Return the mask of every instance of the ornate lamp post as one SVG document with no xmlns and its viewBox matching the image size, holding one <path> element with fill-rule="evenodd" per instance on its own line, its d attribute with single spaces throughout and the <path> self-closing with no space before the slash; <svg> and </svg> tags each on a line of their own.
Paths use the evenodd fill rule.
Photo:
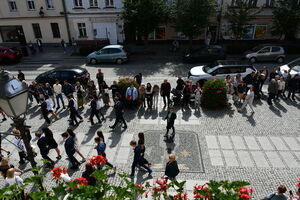
<svg viewBox="0 0 300 200">
<path fill-rule="evenodd" d="M 14 122 L 16 129 L 20 130 L 21 138 L 23 139 L 25 147 L 27 152 L 28 160 L 30 161 L 32 168 L 36 168 L 36 163 L 34 159 L 34 155 L 32 150 L 28 136 L 25 130 L 26 126 L 25 121 L 25 113 L 27 112 L 28 96 L 28 88 L 26 84 L 21 82 L 17 79 L 12 76 L 9 72 L 2 70 L 0 73 L 0 106 L 7 116 L 11 117 Z M 42 184 L 42 180 L 38 178 L 38 183 L 43 190 Z M 38 172 L 34 170 L 34 174 L 37 176 Z"/>
</svg>

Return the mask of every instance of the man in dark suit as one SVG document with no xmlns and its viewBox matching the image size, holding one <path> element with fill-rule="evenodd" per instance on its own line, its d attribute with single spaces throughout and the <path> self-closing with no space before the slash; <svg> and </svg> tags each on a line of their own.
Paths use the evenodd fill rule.
<svg viewBox="0 0 300 200">
<path fill-rule="evenodd" d="M 169 106 L 170 104 L 170 97 L 171 87 L 170 83 L 166 80 L 164 80 L 164 81 L 161 85 L 161 89 L 160 93 L 163 98 L 164 106 L 166 106 L 166 99 L 167 97 L 167 102 Z"/>
<path fill-rule="evenodd" d="M 98 98 L 95 94 L 93 97 L 90 97 L 91 101 L 90 105 L 91 109 L 90 117 L 91 125 L 95 125 L 94 124 L 93 118 L 95 115 L 98 120 L 98 123 L 101 124 L 101 121 L 99 115 L 99 113 L 100 107 L 98 111 L 97 106 L 98 108 L 97 104 L 101 103 L 99 101 L 98 103 Z"/>
<path fill-rule="evenodd" d="M 41 132 L 36 132 L 35 135 L 38 139 L 37 144 L 40 150 L 40 151 L 42 158 L 47 160 L 51 163 L 47 163 L 47 166 L 50 168 L 52 168 L 54 165 L 55 164 L 53 160 L 48 156 L 49 150 L 46 140 L 46 139 L 42 134 Z"/>
<path fill-rule="evenodd" d="M 66 153 L 69 159 L 72 164 L 71 170 L 72 169 L 78 169 L 78 167 L 80 164 L 80 163 L 74 156 L 74 155 L 76 151 L 75 146 L 74 137 L 70 136 L 69 135 L 69 134 L 65 132 L 65 133 L 62 134 L 62 136 L 65 140 L 65 145 L 64 143 Z"/>
<path fill-rule="evenodd" d="M 70 125 L 73 126 L 78 126 L 79 124 L 76 118 L 77 116 L 80 120 L 81 123 L 83 120 L 83 119 L 79 114 L 77 110 L 78 109 L 77 104 L 75 101 L 75 100 L 72 94 L 71 94 L 67 96 L 68 100 L 68 104 L 67 108 L 68 107 L 70 111 L 70 118 L 71 120 Z M 75 121 L 75 125 L 74 123 Z"/>
<path fill-rule="evenodd" d="M 74 92 L 74 87 L 66 80 L 65 79 L 64 84 L 62 87 L 62 90 L 66 97 L 67 96 L 71 94 L 72 96 Z"/>
<path fill-rule="evenodd" d="M 45 100 L 43 99 L 45 98 L 41 98 L 40 100 L 41 104 L 41 111 L 43 116 L 45 120 L 48 124 L 51 124 L 51 121 L 48 116 L 49 112 L 47 108 L 47 104 Z"/>
<path fill-rule="evenodd" d="M 152 170 L 147 166 L 143 163 L 141 162 L 142 158 L 141 154 L 142 152 L 141 146 L 136 144 L 138 143 L 134 140 L 133 139 L 130 143 L 130 146 L 134 148 L 134 157 L 131 169 L 131 178 L 134 178 L 135 171 L 135 167 L 138 165 L 144 168 L 148 171 L 148 175 L 150 176 L 152 172 Z"/>
<path fill-rule="evenodd" d="M 175 130 L 174 126 L 175 120 L 177 116 L 176 117 L 176 113 L 174 113 L 174 111 L 172 107 L 170 107 L 169 106 L 167 115 L 164 120 L 167 120 L 167 127 L 166 127 L 167 129 L 166 134 L 164 136 L 167 140 L 169 131 L 172 127 L 173 133 L 172 131 L 171 139 L 174 140 L 175 134 Z"/>
<path fill-rule="evenodd" d="M 124 124 L 123 128 L 126 129 L 127 129 L 127 125 L 125 120 L 123 116 L 124 112 L 123 104 L 119 99 L 118 97 L 115 97 L 115 104 L 114 108 L 115 110 L 116 118 L 115 122 L 113 126 L 108 126 L 113 129 L 114 129 L 118 123 L 118 122 L 122 122 Z"/>
</svg>

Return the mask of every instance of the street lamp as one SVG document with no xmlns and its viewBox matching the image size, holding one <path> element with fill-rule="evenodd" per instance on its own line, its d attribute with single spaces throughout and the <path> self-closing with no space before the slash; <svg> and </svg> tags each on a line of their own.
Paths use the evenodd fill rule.
<svg viewBox="0 0 300 200">
<path fill-rule="evenodd" d="M 3 111 L 7 114 L 7 116 L 11 117 L 14 122 L 15 127 L 20 131 L 21 137 L 23 139 L 24 143 L 27 153 L 27 159 L 30 161 L 32 168 L 36 168 L 36 163 L 34 159 L 34 154 L 31 147 L 29 139 L 26 129 L 25 118 L 25 113 L 27 112 L 28 96 L 28 86 L 24 83 L 13 77 L 9 72 L 2 70 L 0 73 L 0 106 Z M 42 184 L 42 180 L 38 178 L 38 182 L 43 190 Z M 37 175 L 38 173 L 35 169 L 33 174 Z"/>
</svg>

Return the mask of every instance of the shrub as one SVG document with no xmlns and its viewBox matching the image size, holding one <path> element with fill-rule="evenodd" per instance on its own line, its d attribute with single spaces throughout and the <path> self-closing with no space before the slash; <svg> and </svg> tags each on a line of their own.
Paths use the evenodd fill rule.
<svg viewBox="0 0 300 200">
<path fill-rule="evenodd" d="M 124 102 L 125 106 L 126 106 L 128 102 L 126 98 L 125 97 L 126 92 L 127 88 L 131 86 L 133 84 L 135 88 L 139 89 L 139 86 L 136 81 L 132 78 L 126 77 L 122 77 L 124 78 L 120 78 L 118 82 L 120 94 L 121 94 L 121 100 Z M 138 98 L 136 102 L 137 104 L 138 106 Z"/>
<path fill-rule="evenodd" d="M 223 108 L 227 106 L 227 102 L 226 85 L 224 80 L 220 79 L 212 79 L 205 82 L 203 88 L 203 93 L 201 99 L 201 106 L 208 109 L 218 109 Z"/>
</svg>

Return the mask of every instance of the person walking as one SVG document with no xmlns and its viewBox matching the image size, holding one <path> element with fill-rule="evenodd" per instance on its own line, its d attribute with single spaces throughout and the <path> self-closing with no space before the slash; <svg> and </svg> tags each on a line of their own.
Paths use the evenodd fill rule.
<svg viewBox="0 0 300 200">
<path fill-rule="evenodd" d="M 56 107 L 56 103 L 55 102 L 53 89 L 51 87 L 49 83 L 45 83 L 45 89 L 44 87 L 45 94 L 49 96 L 51 99 L 53 104 L 53 108 L 54 108 Z"/>
<path fill-rule="evenodd" d="M 95 186 L 97 181 L 96 180 L 92 175 L 95 171 L 95 169 L 91 163 L 86 163 L 85 167 L 85 171 L 82 173 L 82 177 L 84 178 L 88 181 L 88 185 L 93 186 Z"/>
<path fill-rule="evenodd" d="M 169 157 L 169 159 L 166 165 L 165 172 L 165 176 L 172 181 L 174 180 L 179 173 L 180 171 L 178 167 L 177 161 L 176 160 L 176 156 L 174 154 L 170 154 Z"/>
<path fill-rule="evenodd" d="M 76 82 L 75 91 L 77 95 L 77 104 L 78 108 L 83 108 L 84 106 L 84 91 L 85 93 L 84 89 L 80 83 L 81 82 Z"/>
<path fill-rule="evenodd" d="M 104 80 L 104 73 L 100 70 L 102 69 L 98 69 L 98 73 L 96 75 L 96 80 L 97 78 L 99 92 L 98 96 L 100 96 L 100 93 L 101 95 L 103 91 L 102 84 Z"/>
<path fill-rule="evenodd" d="M 23 164 L 25 163 L 26 155 L 26 149 L 22 138 L 21 137 L 20 131 L 16 129 L 15 128 L 12 132 L 15 136 L 12 142 L 17 148 L 19 156 L 20 159 L 19 164 Z"/>
<path fill-rule="evenodd" d="M 110 87 L 109 89 L 111 90 L 112 94 L 112 95 L 113 100 L 116 96 L 116 92 L 119 92 L 119 87 L 117 81 L 113 81 L 113 83 Z"/>
<path fill-rule="evenodd" d="M 147 102 L 147 105 L 148 109 L 152 109 L 153 101 L 153 89 L 151 84 L 149 83 L 147 83 L 145 93 L 146 98 Z"/>
<path fill-rule="evenodd" d="M 78 109 L 77 104 L 73 96 L 74 95 L 68 95 L 67 97 L 69 101 L 68 100 L 68 104 L 67 108 L 68 107 L 70 111 L 70 118 L 71 120 L 70 125 L 73 126 L 78 126 L 79 124 L 77 120 L 77 116 L 80 120 L 81 123 L 83 120 L 83 119 L 79 114 L 77 110 Z"/>
<path fill-rule="evenodd" d="M 61 102 L 64 110 L 65 108 L 65 106 L 62 94 L 62 86 L 59 82 L 59 80 L 56 80 L 56 82 L 53 86 L 54 93 L 56 96 L 57 106 L 56 110 L 60 109 L 60 106 L 59 99 Z"/>
<path fill-rule="evenodd" d="M 145 98 L 146 94 L 145 96 L 146 89 L 144 84 L 141 84 L 139 87 L 138 92 L 139 98 L 143 107 L 145 108 L 146 107 L 146 103 Z"/>
<path fill-rule="evenodd" d="M 87 87 L 87 96 L 90 97 L 88 96 L 93 96 L 97 95 L 97 89 L 94 83 L 94 81 L 89 81 Z"/>
<path fill-rule="evenodd" d="M 154 85 L 153 88 L 153 104 L 155 108 L 158 108 L 158 104 L 159 90 L 159 86 L 158 85 Z"/>
<path fill-rule="evenodd" d="M 61 155 L 60 150 L 58 147 L 58 145 L 53 136 L 53 135 L 52 131 L 48 128 L 43 128 L 42 130 L 45 136 L 46 143 L 48 147 L 49 152 L 51 149 L 55 149 L 55 150 L 57 154 L 56 160 L 57 159 L 61 159 Z"/>
<path fill-rule="evenodd" d="M 40 103 L 38 95 L 37 96 L 37 91 L 35 86 L 35 82 L 33 81 L 30 85 L 29 83 L 28 90 L 28 97 L 30 101 L 30 104 L 34 103 L 33 102 L 33 97 L 34 97 L 38 105 Z"/>
<path fill-rule="evenodd" d="M 172 128 L 172 132 L 173 130 L 171 137 L 171 138 L 174 142 L 175 132 L 175 130 L 174 125 L 176 117 L 177 117 L 175 112 L 174 111 L 172 107 L 169 107 L 168 110 L 167 116 L 163 119 L 166 120 L 167 120 L 167 128 L 166 126 L 167 130 L 165 135 L 164 136 L 166 141 L 168 138 L 168 134 L 170 129 Z"/>
<path fill-rule="evenodd" d="M 102 84 L 102 99 L 105 106 L 109 106 L 110 101 L 109 94 L 108 92 L 109 88 L 105 81 L 103 81 Z"/>
<path fill-rule="evenodd" d="M 241 108 L 237 110 L 239 111 L 237 112 L 242 112 L 242 111 L 246 106 L 248 104 L 252 111 L 251 113 L 253 114 L 254 112 L 253 106 L 254 94 L 254 87 L 252 86 L 251 85 L 246 95 L 245 100 Z"/>
<path fill-rule="evenodd" d="M 179 76 L 176 82 L 177 83 L 176 90 L 180 91 L 179 92 L 183 91 L 185 84 L 185 82 L 183 81 L 181 76 Z"/>
<path fill-rule="evenodd" d="M 49 161 L 51 163 L 47 163 L 46 166 L 50 168 L 52 168 L 54 166 L 55 162 L 48 156 L 49 152 L 49 148 L 47 144 L 47 141 L 45 136 L 44 135 L 43 137 L 41 132 L 36 132 L 35 135 L 38 138 L 37 145 L 39 147 L 42 158 Z"/>
<path fill-rule="evenodd" d="M 299 79 L 299 75 L 297 74 L 289 80 L 288 85 L 288 94 L 287 99 L 289 99 L 289 101 L 292 94 L 292 100 L 295 101 L 295 95 L 297 88 L 297 82 L 298 80 L 296 79 Z"/>
<path fill-rule="evenodd" d="M 278 81 L 277 83 L 279 76 L 277 75 L 276 74 L 275 78 L 271 79 L 271 81 L 269 83 L 268 87 L 268 91 L 269 95 L 268 96 L 267 103 L 270 105 L 272 105 L 272 99 L 276 99 L 275 98 L 278 92 Z"/>
<path fill-rule="evenodd" d="M 163 83 L 161 84 L 160 91 L 161 96 L 163 97 L 164 107 L 166 107 L 166 105 L 168 105 L 169 107 L 170 103 L 170 98 L 171 86 L 169 82 L 165 79 Z M 167 104 L 166 103 L 166 97 L 167 99 Z"/>
<path fill-rule="evenodd" d="M 102 156 L 104 157 L 106 161 L 106 165 L 110 167 L 115 171 L 116 169 L 107 159 L 105 151 L 106 149 L 106 145 L 103 134 L 100 130 L 100 133 L 98 130 L 97 135 L 99 136 L 94 139 L 94 140 L 96 144 L 96 145 L 95 149 L 97 150 L 97 154 Z"/>
<path fill-rule="evenodd" d="M 200 105 L 201 101 L 200 103 L 201 98 L 202 88 L 201 90 L 200 84 L 198 81 L 196 84 L 196 88 L 194 92 L 195 96 L 195 107 L 196 111 L 198 109 L 200 109 Z"/>
<path fill-rule="evenodd" d="M 51 116 L 54 116 L 57 120 L 60 119 L 58 115 L 53 111 L 54 105 L 53 107 L 52 101 L 47 94 L 46 96 L 45 94 L 45 101 L 47 105 L 48 114 L 49 113 L 53 115 Z"/>
<path fill-rule="evenodd" d="M 45 98 L 41 98 L 40 101 L 41 105 L 41 109 L 42 115 L 45 120 L 45 122 L 49 124 L 50 126 L 51 122 L 51 121 L 48 116 L 49 113 L 48 108 L 47 102 L 43 99 Z"/>
<path fill-rule="evenodd" d="M 114 106 L 116 118 L 115 123 L 111 126 L 109 126 L 109 128 L 114 129 L 119 122 L 123 123 L 125 125 L 121 128 L 127 129 L 127 125 L 125 120 L 123 116 L 124 114 L 124 108 L 123 104 L 119 99 L 117 96 L 115 99 L 115 104 Z"/>
<path fill-rule="evenodd" d="M 18 73 L 17 78 L 22 82 L 24 79 L 25 81 L 25 76 L 23 72 L 20 70 L 18 70 Z"/>
<path fill-rule="evenodd" d="M 139 161 L 143 164 L 147 164 L 150 168 L 151 164 L 148 160 L 146 160 L 144 156 L 146 148 L 145 147 L 145 139 L 144 134 L 145 133 L 142 132 L 138 133 L 138 145 L 142 146 L 141 147 L 141 160 Z"/>
<path fill-rule="evenodd" d="M 130 145 L 134 150 L 134 157 L 133 162 L 131 168 L 131 172 L 130 177 L 133 178 L 134 178 L 135 171 L 135 167 L 139 166 L 145 168 L 148 172 L 148 176 L 151 176 L 152 172 L 152 171 L 149 167 L 142 163 L 141 162 L 142 157 L 141 156 L 141 151 L 142 153 L 141 146 L 136 144 L 138 143 L 134 140 L 133 139 L 130 143 Z"/>
<path fill-rule="evenodd" d="M 268 70 L 266 66 L 264 66 L 262 70 L 258 71 L 260 72 L 259 81 L 259 90 L 262 94 L 262 88 L 265 82 L 268 77 L 269 73 L 268 75 Z"/>
<path fill-rule="evenodd" d="M 94 122 L 93 119 L 95 115 L 98 120 L 99 125 L 100 124 L 102 123 L 99 116 L 99 111 L 101 107 L 99 104 L 100 104 L 100 103 L 97 96 L 95 95 L 94 97 L 90 97 L 91 100 L 90 105 L 91 109 L 90 118 L 89 116 L 91 123 L 92 127 L 94 124 Z"/>
<path fill-rule="evenodd" d="M 65 55 L 67 49 L 67 45 L 65 41 L 64 40 L 63 38 L 61 41 L 61 45 L 63 49 Z"/>
<path fill-rule="evenodd" d="M 36 41 L 39 51 L 41 54 L 43 51 L 43 44 L 41 39 L 39 37 Z"/>
<path fill-rule="evenodd" d="M 65 96 L 72 95 L 73 95 L 74 91 L 74 89 L 72 85 L 66 80 L 65 79 L 64 84 L 62 87 L 62 90 Z"/>
<path fill-rule="evenodd" d="M 81 163 L 82 162 L 83 164 L 86 160 L 86 159 L 80 151 L 79 148 L 78 139 L 76 135 L 72 129 L 67 129 L 67 133 L 72 137 L 73 137 L 74 141 L 74 147 L 76 152 L 82 159 Z"/>
<path fill-rule="evenodd" d="M 78 169 L 80 164 L 80 163 L 74 156 L 74 155 L 76 152 L 74 138 L 71 136 L 66 132 L 62 134 L 62 136 L 65 141 L 65 143 L 64 144 L 66 153 L 71 163 L 72 164 L 71 169 Z"/>
<path fill-rule="evenodd" d="M 183 91 L 182 90 L 183 96 L 182 108 L 183 110 L 184 106 L 187 106 L 189 108 L 190 99 L 191 99 L 192 90 L 191 86 L 188 81 L 185 84 Z"/>
<path fill-rule="evenodd" d="M 38 83 L 35 84 L 35 85 L 37 93 L 39 100 L 41 98 L 45 98 L 45 92 L 42 86 Z"/>
</svg>

